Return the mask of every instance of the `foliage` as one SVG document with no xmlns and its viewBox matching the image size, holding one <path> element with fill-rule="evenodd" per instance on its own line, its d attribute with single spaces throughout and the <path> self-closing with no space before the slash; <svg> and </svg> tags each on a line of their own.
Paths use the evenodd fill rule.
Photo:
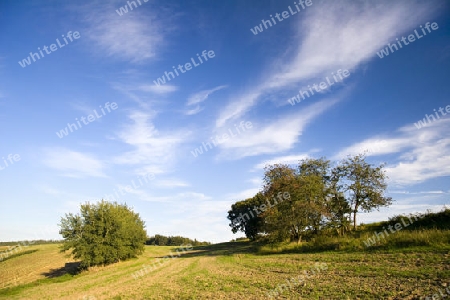
<svg viewBox="0 0 450 300">
<path fill-rule="evenodd" d="M 386 206 L 392 204 L 392 199 L 383 195 L 386 188 L 384 165 L 374 166 L 366 162 L 364 154 L 360 154 L 342 161 L 332 168 L 329 160 L 325 158 L 314 159 L 310 158 L 301 160 L 296 168 L 283 164 L 268 165 L 265 169 L 262 191 L 258 193 L 253 197 L 237 202 L 232 205 L 227 217 L 231 222 L 230 226 L 233 233 L 240 231 L 244 232 L 247 237 L 253 240 L 259 238 L 272 243 L 290 240 L 299 243 L 304 237 L 308 240 L 320 234 L 341 235 L 349 231 L 352 214 L 354 227 L 356 230 L 356 216 L 359 211 L 369 212 L 382 206 Z M 266 206 L 265 211 L 257 213 L 258 207 Z M 286 195 L 290 196 L 285 198 L 279 195 Z"/>
<path fill-rule="evenodd" d="M 135 213 L 125 204 L 110 203 L 103 200 L 96 204 L 85 203 L 81 205 L 80 214 L 75 215 L 71 213 L 61 219 L 60 228 L 60 233 L 64 239 L 63 245 L 61 251 L 66 251 L 71 249 L 75 259 L 81 259 L 81 268 L 87 268 L 91 266 L 109 264 L 135 257 L 143 252 L 146 235 L 144 222 L 140 219 L 139 214 Z"/>
<path fill-rule="evenodd" d="M 411 224 L 403 229 L 404 230 L 429 229 L 450 230 L 450 209 L 445 207 L 439 212 L 434 213 L 428 210 L 426 213 L 419 213 L 404 215 L 397 215 L 389 218 L 389 220 L 365 225 L 367 230 L 376 231 L 380 231 L 384 228 L 387 228 L 389 225 L 394 227 L 396 223 L 402 223 L 403 220 Z"/>
<path fill-rule="evenodd" d="M 345 191 L 350 192 L 350 194 L 347 200 L 352 208 L 353 216 L 353 229 L 356 230 L 356 216 L 359 211 L 369 212 L 376 208 L 392 204 L 392 199 L 389 197 L 384 197 L 383 194 L 387 187 L 387 185 L 385 181 L 387 178 L 383 169 L 385 165 L 382 165 L 375 167 L 366 162 L 364 154 L 360 154 L 353 157 L 350 157 L 345 160 L 334 170 L 333 175 L 339 181 L 343 181 L 341 185 Z"/>
<path fill-rule="evenodd" d="M 263 232 L 263 216 L 253 209 L 256 207 L 259 207 L 263 204 L 265 200 L 262 193 L 257 193 L 254 197 L 241 201 L 237 202 L 232 205 L 231 209 L 228 213 L 227 218 L 231 221 L 230 225 L 233 233 L 240 231 L 244 232 L 248 238 L 253 240 L 256 239 L 259 233 Z"/>
<path fill-rule="evenodd" d="M 145 244 L 148 245 L 169 246 L 178 246 L 185 245 L 189 244 L 193 246 L 210 245 L 210 243 L 208 242 L 202 242 L 195 240 L 197 239 L 191 240 L 191 239 L 179 236 L 165 236 L 157 234 L 156 235 L 149 238 L 147 240 Z"/>
<path fill-rule="evenodd" d="M 132 275 L 156 259 L 167 255 L 174 247 L 161 247 L 147 246 L 144 254 L 138 258 L 104 268 L 97 268 L 79 275 L 66 274 L 55 277 L 41 276 L 41 272 L 60 269 L 66 260 L 58 250 L 56 245 L 47 245 L 39 246 L 40 251 L 30 255 L 29 259 L 19 257 L 0 267 L 0 277 L 4 283 L 10 282 L 0 288 L 0 299 L 155 299 L 267 299 L 267 293 L 290 279 L 298 276 L 318 263 L 326 263 L 329 269 L 311 277 L 300 286 L 294 286 L 280 295 L 277 299 L 419 299 L 436 294 L 441 288 L 444 293 L 443 285 L 450 276 L 450 271 L 448 267 L 450 244 L 443 245 L 438 248 L 427 246 L 388 249 L 384 248 L 364 249 L 358 251 L 346 250 L 365 236 L 357 237 L 359 230 L 342 237 L 324 237 L 320 235 L 301 245 L 294 243 L 278 248 L 272 248 L 266 244 L 264 251 L 257 252 L 259 243 L 249 242 L 222 243 L 209 246 L 196 247 L 194 252 L 169 261 L 167 267 L 154 269 L 151 275 L 134 280 Z M 428 235 L 434 240 L 433 231 L 405 231 L 397 233 L 412 236 L 417 233 L 422 235 L 424 240 Z M 331 248 L 333 241 L 339 242 L 339 250 L 324 251 L 327 247 Z M 307 249 L 302 246 L 315 244 L 324 250 Z M 441 231 L 445 235 L 450 238 L 450 231 Z"/>
</svg>

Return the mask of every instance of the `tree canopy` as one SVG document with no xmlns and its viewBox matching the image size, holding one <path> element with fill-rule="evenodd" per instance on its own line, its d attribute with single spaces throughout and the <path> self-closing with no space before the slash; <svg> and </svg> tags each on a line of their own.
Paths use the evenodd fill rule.
<svg viewBox="0 0 450 300">
<path fill-rule="evenodd" d="M 305 237 L 310 237 L 326 231 L 341 235 L 350 229 L 351 220 L 356 230 L 356 217 L 358 212 L 362 211 L 369 212 L 382 206 L 386 206 L 392 204 L 392 199 L 383 195 L 387 186 L 384 165 L 375 166 L 367 163 L 363 153 L 346 159 L 338 163 L 336 167 L 332 168 L 329 161 L 325 158 L 301 160 L 296 168 L 283 164 L 268 165 L 265 169 L 262 191 L 257 193 L 254 197 L 239 201 L 232 205 L 227 217 L 231 221 L 230 226 L 233 233 L 240 231 L 244 232 L 247 237 L 253 240 L 262 236 L 270 241 L 280 241 L 288 239 L 299 242 Z"/>
<path fill-rule="evenodd" d="M 61 251 L 71 250 L 75 259 L 81 259 L 81 268 L 87 268 L 96 265 L 104 265 L 135 257 L 143 252 L 147 234 L 145 230 L 145 225 L 137 213 L 133 212 L 126 204 L 110 203 L 103 200 L 95 204 L 87 203 L 81 205 L 79 214 L 74 214 L 70 213 L 61 218 L 60 229 L 60 233 L 64 240 Z"/>
</svg>

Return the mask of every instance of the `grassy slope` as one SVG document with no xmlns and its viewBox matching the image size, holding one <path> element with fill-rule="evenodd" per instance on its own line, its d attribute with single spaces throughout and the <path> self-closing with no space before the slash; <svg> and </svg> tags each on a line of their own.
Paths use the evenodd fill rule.
<svg viewBox="0 0 450 300">
<path fill-rule="evenodd" d="M 284 293 L 284 299 L 416 299 L 421 295 L 426 296 L 434 293 L 445 284 L 450 284 L 450 246 L 435 248 L 410 248 L 406 251 L 375 251 L 303 253 L 279 253 L 275 250 L 265 249 L 264 254 L 253 251 L 252 245 L 246 242 L 237 242 L 199 247 L 177 259 L 171 259 L 163 265 L 138 279 L 132 277 L 133 272 L 140 270 L 155 259 L 169 254 L 173 247 L 161 247 L 147 246 L 145 254 L 137 259 L 99 268 L 73 276 L 57 270 L 63 267 L 67 261 L 63 254 L 58 253 L 57 245 L 41 245 L 30 247 L 39 251 L 10 259 L 0 263 L 0 299 L 188 299 L 265 299 L 268 291 L 309 269 L 317 262 L 327 263 L 328 268 L 299 285 L 293 285 L 291 290 Z M 56 278 L 46 278 L 45 273 L 52 273 Z M 6 285 L 18 285 L 14 288 L 2 288 Z"/>
</svg>

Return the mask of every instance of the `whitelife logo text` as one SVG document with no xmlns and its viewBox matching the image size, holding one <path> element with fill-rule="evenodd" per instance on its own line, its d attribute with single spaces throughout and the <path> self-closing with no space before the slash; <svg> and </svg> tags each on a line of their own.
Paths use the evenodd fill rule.
<svg viewBox="0 0 450 300">
<path fill-rule="evenodd" d="M 44 57 L 44 55 L 43 50 L 44 50 L 46 54 L 51 54 L 51 53 L 56 51 L 59 49 L 64 47 L 70 43 L 67 40 L 68 39 L 72 42 L 77 39 L 81 37 L 79 32 L 77 31 L 71 32 L 73 31 L 69 31 L 67 34 L 67 38 L 63 34 L 62 36 L 65 43 L 66 44 L 62 44 L 59 39 L 59 38 L 56 39 L 57 45 L 56 44 L 52 44 L 48 47 L 44 44 L 42 51 L 40 47 L 38 47 L 38 52 L 40 53 L 36 53 L 30 52 L 29 56 L 21 61 L 18 62 L 21 67 L 24 68 L 32 63 L 32 59 L 34 63 L 37 60 L 39 60 Z M 50 48 L 51 52 L 48 50 Z M 58 44 L 59 48 L 57 46 Z"/>
<path fill-rule="evenodd" d="M 112 110 L 117 110 L 118 106 L 116 102 L 109 103 L 111 102 L 104 103 L 104 107 L 100 106 L 99 107 L 101 108 L 102 116 L 98 114 L 97 110 L 93 110 L 93 114 L 90 114 L 86 117 L 82 116 L 79 121 L 78 118 L 75 118 L 77 124 L 73 123 L 67 123 L 67 127 L 66 127 L 58 132 L 56 132 L 56 134 L 60 139 L 68 135 L 70 129 L 70 132 L 73 132 L 77 130 L 82 127 L 81 121 L 84 125 L 88 125 L 89 123 L 93 122 L 98 119 L 99 119 L 103 116 L 106 115 L 104 108 L 106 109 L 108 113 Z"/>
</svg>

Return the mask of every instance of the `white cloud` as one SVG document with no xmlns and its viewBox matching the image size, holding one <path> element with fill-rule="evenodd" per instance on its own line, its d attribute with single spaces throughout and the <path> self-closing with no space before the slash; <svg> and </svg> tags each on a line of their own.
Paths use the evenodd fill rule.
<svg viewBox="0 0 450 300">
<path fill-rule="evenodd" d="M 421 147 L 416 147 L 412 150 L 407 152 L 401 157 L 404 160 L 392 167 L 387 167 L 386 170 L 390 180 L 398 184 L 405 185 L 423 182 L 433 178 L 444 176 L 450 176 L 450 139 L 440 139 L 438 140 L 431 140 Z"/>
<path fill-rule="evenodd" d="M 61 171 L 63 176 L 72 177 L 106 177 L 103 171 L 104 167 L 104 163 L 93 156 L 89 154 L 73 151 L 63 148 L 52 148 L 43 150 L 43 158 L 42 160 L 45 165 L 53 169 Z"/>
<path fill-rule="evenodd" d="M 395 190 L 393 191 L 387 191 L 391 194 L 407 194 L 411 195 L 420 194 L 445 194 L 449 192 L 441 191 L 428 191 L 412 192 L 401 190 Z"/>
<path fill-rule="evenodd" d="M 362 141 L 350 146 L 343 149 L 332 158 L 338 160 L 346 158 L 349 155 L 355 155 L 363 153 L 366 153 L 366 156 L 374 156 L 392 153 L 401 152 L 401 150 L 410 145 L 410 140 L 407 138 L 392 138 L 374 137 Z"/>
<path fill-rule="evenodd" d="M 206 201 L 211 203 L 212 198 L 202 193 L 192 192 L 183 192 L 171 195 L 163 196 L 156 196 L 142 190 L 139 194 L 139 198 L 144 201 L 153 202 L 162 202 L 166 203 L 169 202 L 176 203 L 180 206 L 187 206 L 191 207 L 193 203 L 197 204 L 202 201 Z"/>
<path fill-rule="evenodd" d="M 221 156 L 238 159 L 243 157 L 264 154 L 278 153 L 289 150 L 294 147 L 303 131 L 310 122 L 337 103 L 340 100 L 336 99 L 324 100 L 310 105 L 299 112 L 288 114 L 266 125 L 261 125 L 253 122 L 252 129 L 248 130 L 243 134 L 238 135 L 218 145 L 222 151 Z"/>
<path fill-rule="evenodd" d="M 228 104 L 221 112 L 216 122 L 216 127 L 222 127 L 230 120 L 235 119 L 241 116 L 251 107 L 255 105 L 258 99 L 262 94 L 262 88 L 256 88 L 252 91 L 247 93 L 242 96 L 240 96 L 238 101 L 234 101 Z"/>
<path fill-rule="evenodd" d="M 399 185 L 409 185 L 423 182 L 433 178 L 444 176 L 450 176 L 450 138 L 448 138 L 448 134 L 450 127 L 450 119 L 448 118 L 434 122 L 423 128 L 418 129 L 412 124 L 400 128 L 393 134 L 382 139 L 376 138 L 370 138 L 345 148 L 335 155 L 334 158 L 341 158 L 348 154 L 356 154 L 363 146 L 367 146 L 370 151 L 372 145 L 377 150 L 367 153 L 372 156 L 398 153 L 397 163 L 392 166 L 387 166 L 386 169 L 390 182 Z M 377 144 L 376 141 L 383 141 L 382 147 L 376 148 Z"/>
<path fill-rule="evenodd" d="M 153 183 L 153 185 L 159 188 L 170 188 L 183 187 L 187 187 L 191 185 L 181 180 L 175 179 L 164 179 L 162 180 L 158 180 Z"/>
<path fill-rule="evenodd" d="M 88 48 L 96 51 L 96 55 L 113 57 L 136 63 L 140 63 L 150 59 L 154 59 L 165 43 L 165 35 L 171 26 L 170 18 L 165 18 L 160 14 L 163 12 L 155 7 L 150 10 L 148 7 L 139 9 L 119 17 L 115 10 L 118 8 L 111 4 L 100 4 L 97 2 L 79 9 L 80 14 L 84 16 L 88 27 L 84 31 L 80 31 L 81 37 L 86 36 L 96 46 Z"/>
<path fill-rule="evenodd" d="M 258 177 L 255 177 L 250 179 L 247 181 L 251 183 L 255 186 L 261 186 L 262 184 L 262 179 Z"/>
<path fill-rule="evenodd" d="M 198 113 L 204 109 L 199 106 L 201 105 L 197 105 L 194 109 L 189 110 L 184 113 L 186 115 L 194 115 Z"/>
<path fill-rule="evenodd" d="M 205 90 L 198 92 L 189 96 L 186 106 L 190 107 L 188 106 L 196 105 L 196 107 L 192 109 L 190 109 L 184 112 L 185 115 L 194 115 L 198 113 L 204 109 L 199 105 L 199 104 L 204 101 L 212 94 L 217 91 L 218 91 L 227 87 L 226 85 L 222 85 L 214 88 L 213 89 Z"/>
<path fill-rule="evenodd" d="M 256 165 L 255 165 L 254 169 L 265 169 L 263 168 L 267 165 L 282 164 L 296 165 L 298 164 L 300 160 L 306 159 L 310 157 L 308 154 L 297 154 L 299 155 L 294 155 L 282 156 L 278 157 L 268 160 L 266 160 Z"/>
<path fill-rule="evenodd" d="M 155 114 L 135 111 L 128 115 L 132 123 L 125 125 L 123 129 L 118 133 L 118 138 L 123 142 L 129 145 L 134 149 L 116 157 L 113 161 L 118 164 L 136 165 L 140 168 L 136 171 L 138 175 L 143 175 L 151 173 L 163 173 L 168 172 L 170 168 L 176 161 L 176 152 L 177 148 L 185 139 L 190 134 L 186 132 L 162 132 L 158 131 L 152 121 Z"/>
<path fill-rule="evenodd" d="M 139 90 L 147 92 L 151 92 L 153 93 L 162 95 L 163 94 L 168 94 L 178 90 L 178 87 L 176 86 L 165 84 L 167 85 L 159 85 L 159 86 L 152 84 L 148 84 L 146 85 L 142 85 L 138 87 Z"/>
<path fill-rule="evenodd" d="M 294 37 L 291 45 L 287 47 L 289 54 L 282 57 L 295 57 L 290 60 L 281 59 L 275 64 L 276 68 L 263 73 L 271 74 L 241 96 L 235 97 L 238 101 L 232 101 L 220 114 L 216 122 L 217 127 L 222 127 L 228 120 L 240 117 L 259 101 L 264 96 L 283 88 L 289 88 L 298 87 L 313 80 L 321 80 L 339 69 L 354 70 L 363 63 L 371 59 L 378 58 L 375 53 L 381 48 L 401 34 L 418 26 L 422 20 L 428 20 L 433 10 L 437 11 L 435 2 L 426 3 L 417 1 L 378 1 L 374 2 L 350 1 L 335 1 L 316 4 L 305 12 L 297 25 L 298 31 L 298 39 Z"/>
<path fill-rule="evenodd" d="M 200 103 L 206 100 L 209 96 L 210 95 L 217 91 L 218 91 L 227 87 L 226 85 L 221 85 L 223 86 L 219 86 L 212 89 L 206 90 L 201 91 L 190 96 L 189 95 L 188 101 L 186 105 L 190 106 L 191 105 Z"/>
<path fill-rule="evenodd" d="M 254 196 L 260 191 L 261 191 L 261 188 L 257 187 L 255 188 L 251 188 L 241 191 L 234 193 L 227 194 L 224 198 L 230 201 L 232 201 L 232 203 L 250 198 Z"/>
</svg>

